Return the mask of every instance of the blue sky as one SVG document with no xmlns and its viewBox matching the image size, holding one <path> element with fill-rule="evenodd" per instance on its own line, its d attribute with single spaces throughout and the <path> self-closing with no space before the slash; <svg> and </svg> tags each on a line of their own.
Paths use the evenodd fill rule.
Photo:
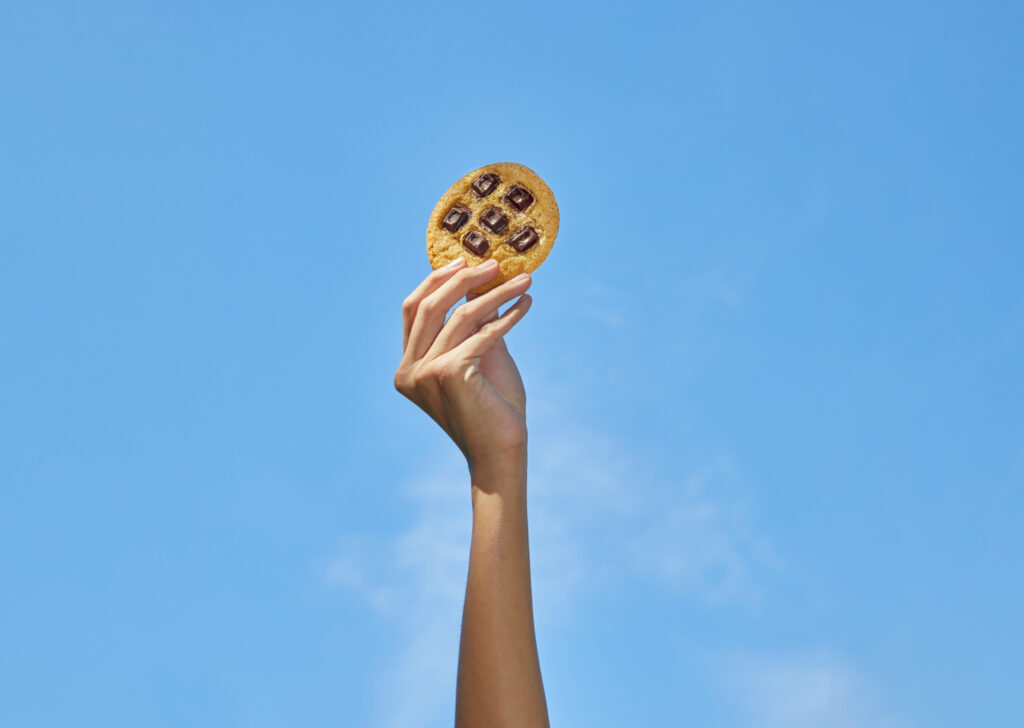
<svg viewBox="0 0 1024 728">
<path fill-rule="evenodd" d="M 534 282 L 532 312 L 508 339 L 530 392 L 532 545 L 540 652 L 553 724 L 811 727 L 1014 725 L 1024 723 L 1018 688 L 1024 669 L 1020 556 L 1024 548 L 1024 297 L 1021 223 L 1023 12 L 1011 3 L 754 3 L 568 5 L 520 4 L 23 3 L 0 10 L 0 676 L 0 724 L 23 726 L 442 726 L 450 724 L 470 511 L 464 470 L 443 435 L 390 387 L 400 348 L 399 301 L 427 271 L 423 228 L 434 202 L 455 178 L 493 160 L 525 163 L 547 179 L 562 208 L 561 237 Z"/>
</svg>

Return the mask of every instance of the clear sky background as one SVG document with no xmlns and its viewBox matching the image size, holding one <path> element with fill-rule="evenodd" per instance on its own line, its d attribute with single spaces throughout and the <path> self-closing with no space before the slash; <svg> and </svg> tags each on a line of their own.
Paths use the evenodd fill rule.
<svg viewBox="0 0 1024 728">
<path fill-rule="evenodd" d="M 554 726 L 892 727 L 1024 725 L 1024 585 L 1024 236 L 1022 230 L 1024 15 L 1018 3 L 440 3 L 17 3 L 0 9 L 0 724 L 7 726 L 361 726 L 399 728 L 450 726 L 470 519 L 468 482 L 453 445 L 390 384 L 400 351 L 399 302 L 428 271 L 423 231 L 434 203 L 454 179 L 490 161 L 520 161 L 546 178 L 561 204 L 562 228 L 552 255 L 535 277 L 533 310 L 509 338 L 530 394 L 532 546 L 540 653 Z"/>
</svg>

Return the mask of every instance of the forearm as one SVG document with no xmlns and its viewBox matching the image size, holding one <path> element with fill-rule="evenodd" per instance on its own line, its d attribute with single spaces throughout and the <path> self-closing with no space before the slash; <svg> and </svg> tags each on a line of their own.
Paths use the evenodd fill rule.
<svg viewBox="0 0 1024 728">
<path fill-rule="evenodd" d="M 534 628 L 530 574 L 524 455 L 520 461 L 474 467 L 473 476 L 473 529 L 460 649 L 456 709 L 456 728 L 503 727 L 531 728 L 548 726 L 546 702 L 542 683 Z"/>
</svg>

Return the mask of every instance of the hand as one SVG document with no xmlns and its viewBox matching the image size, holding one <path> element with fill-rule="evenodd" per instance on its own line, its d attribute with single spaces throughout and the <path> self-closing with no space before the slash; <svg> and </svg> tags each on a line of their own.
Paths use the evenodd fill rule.
<svg viewBox="0 0 1024 728">
<path fill-rule="evenodd" d="M 396 388 L 430 415 L 445 430 L 467 458 L 471 470 L 484 463 L 490 465 L 523 460 L 526 446 L 525 393 L 520 375 L 502 338 L 528 311 L 532 300 L 525 292 L 533 282 L 526 273 L 476 297 L 468 292 L 494 278 L 499 268 L 493 259 L 469 269 L 461 258 L 429 275 L 403 303 L 403 358 L 394 379 Z M 517 296 L 522 297 L 499 318 L 499 307 Z M 465 296 L 467 301 L 456 309 L 445 323 L 446 312 Z"/>
</svg>

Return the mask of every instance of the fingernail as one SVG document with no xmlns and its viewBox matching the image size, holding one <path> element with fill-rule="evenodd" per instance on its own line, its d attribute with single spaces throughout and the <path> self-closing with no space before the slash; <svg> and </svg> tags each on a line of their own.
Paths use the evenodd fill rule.
<svg viewBox="0 0 1024 728">
<path fill-rule="evenodd" d="M 529 279 L 529 275 L 526 273 L 521 273 L 513 278 L 513 282 L 524 282 Z"/>
<path fill-rule="evenodd" d="M 466 264 L 465 258 L 459 257 L 443 267 L 443 270 L 448 270 L 457 268 L 462 266 Z"/>
<path fill-rule="evenodd" d="M 495 259 L 492 258 L 479 265 L 482 268 L 492 268 L 497 266 L 498 264 Z"/>
</svg>

